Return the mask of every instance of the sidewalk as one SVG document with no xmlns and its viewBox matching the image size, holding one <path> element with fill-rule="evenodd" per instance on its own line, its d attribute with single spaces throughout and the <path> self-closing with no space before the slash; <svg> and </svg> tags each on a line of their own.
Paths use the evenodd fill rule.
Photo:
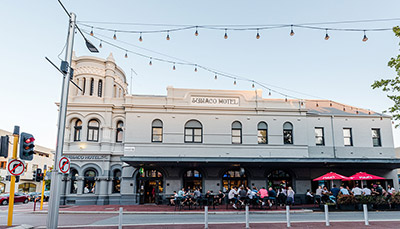
<svg viewBox="0 0 400 229">
<path fill-rule="evenodd" d="M 133 214 L 137 213 L 144 214 L 148 213 L 155 214 L 155 213 L 162 214 L 169 214 L 173 213 L 182 214 L 204 214 L 204 209 L 200 208 L 192 209 L 191 207 L 190 211 L 186 205 L 184 209 L 179 210 L 177 207 L 176 211 L 174 206 L 162 205 L 156 205 L 153 204 L 149 205 L 60 205 L 60 213 L 92 214 L 95 213 L 118 213 L 120 208 L 122 206 L 124 214 Z M 245 209 L 236 210 L 229 206 L 227 210 L 225 204 L 220 206 L 216 206 L 214 210 L 213 207 L 209 207 L 209 214 L 244 214 Z M 252 213 L 285 213 L 286 211 L 285 207 L 279 207 L 275 208 L 273 205 L 272 209 L 261 209 L 249 207 Z M 291 207 L 291 213 L 300 213 L 313 212 L 314 205 L 300 205 Z M 43 213 L 47 212 L 47 205 L 43 211 L 37 211 L 34 213 Z"/>
</svg>

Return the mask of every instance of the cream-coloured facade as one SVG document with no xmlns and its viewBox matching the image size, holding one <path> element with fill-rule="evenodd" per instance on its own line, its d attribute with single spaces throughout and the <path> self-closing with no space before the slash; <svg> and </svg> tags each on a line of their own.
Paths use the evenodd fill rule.
<svg viewBox="0 0 400 229">
<path fill-rule="evenodd" d="M 132 204 L 162 202 L 163 198 L 182 188 L 197 187 L 205 191 L 227 190 L 236 185 L 264 187 L 292 186 L 301 199 L 307 189 L 313 189 L 319 184 L 311 180 L 327 172 L 333 171 L 349 176 L 359 171 L 363 171 L 388 178 L 381 185 L 393 184 L 398 190 L 397 169 L 400 165 L 400 160 L 396 158 L 393 142 L 391 117 L 367 110 L 350 106 L 327 100 L 292 100 L 264 98 L 262 90 L 244 91 L 230 90 L 182 89 L 168 87 L 166 96 L 127 94 L 127 84 L 124 72 L 118 67 L 111 54 L 106 60 L 94 57 L 73 57 L 74 80 L 84 91 L 70 86 L 64 153 L 71 158 L 71 173 L 63 178 L 61 204 Z"/>
<path fill-rule="evenodd" d="M 37 145 L 35 145 L 34 151 L 33 160 L 29 161 L 25 161 L 26 167 L 24 175 L 20 176 L 20 181 L 15 184 L 15 190 L 19 192 L 41 192 L 42 187 L 41 182 L 37 182 L 33 180 L 33 172 L 38 168 L 43 169 L 45 164 L 49 168 L 54 165 L 54 157 L 53 150 L 48 148 Z M 10 188 L 10 181 L 6 181 L 7 171 L 7 165 L 8 161 L 12 156 L 12 151 L 13 149 L 11 144 L 13 141 L 13 133 L 0 129 L 0 136 L 8 135 L 10 143 L 9 146 L 9 154 L 8 158 L 0 157 L 0 174 L 1 178 L 0 185 L 0 192 L 9 192 Z"/>
</svg>

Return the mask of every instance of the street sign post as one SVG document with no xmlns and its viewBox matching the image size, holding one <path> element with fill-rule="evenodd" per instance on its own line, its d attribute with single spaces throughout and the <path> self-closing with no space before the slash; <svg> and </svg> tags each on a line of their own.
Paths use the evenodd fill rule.
<svg viewBox="0 0 400 229">
<path fill-rule="evenodd" d="M 9 176 L 10 175 L 16 176 L 20 176 L 24 174 L 25 168 L 25 163 L 23 161 L 16 159 L 10 159 L 7 168 Z"/>
<path fill-rule="evenodd" d="M 70 166 L 70 160 L 66 157 L 62 157 L 59 162 L 59 168 L 61 172 L 65 174 L 69 174 Z"/>
<path fill-rule="evenodd" d="M 14 174 L 12 177 L 11 175 L 10 187 L 9 202 L 8 213 L 7 226 L 12 226 L 13 213 L 14 201 L 15 183 L 16 177 Z M 17 154 L 19 135 L 20 130 L 19 126 L 14 126 L 13 139 L 13 150 L 12 159 L 17 159 Z M 23 167 L 20 165 L 21 160 L 18 164 L 13 164 L 15 165 L 10 166 L 10 162 L 8 166 L 8 172 L 9 170 L 10 174 L 14 173 L 16 174 L 20 173 L 22 174 L 24 172 L 25 164 L 22 163 Z M 21 168 L 23 168 L 21 173 Z M 14 171 L 17 170 L 19 171 Z"/>
</svg>

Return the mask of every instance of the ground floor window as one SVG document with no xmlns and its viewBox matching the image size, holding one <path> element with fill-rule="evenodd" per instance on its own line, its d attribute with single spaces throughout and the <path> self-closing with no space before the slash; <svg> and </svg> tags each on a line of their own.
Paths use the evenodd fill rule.
<svg viewBox="0 0 400 229">
<path fill-rule="evenodd" d="M 120 193 L 121 184 L 120 183 L 121 174 L 121 170 L 118 169 L 114 171 L 113 178 L 113 191 L 111 192 L 116 193 Z"/>
<path fill-rule="evenodd" d="M 72 194 L 76 194 L 77 192 L 78 187 L 77 182 L 78 174 L 77 170 L 73 169 L 71 169 L 71 184 L 70 193 Z"/>
<path fill-rule="evenodd" d="M 228 191 L 232 188 L 235 187 L 239 187 L 242 185 L 246 187 L 248 186 L 248 179 L 246 174 L 243 169 L 238 168 L 238 169 L 233 170 L 229 170 L 224 173 L 222 179 L 222 186 L 223 192 L 227 192 Z"/>
<path fill-rule="evenodd" d="M 97 175 L 96 171 L 92 169 L 90 169 L 86 171 L 84 175 L 84 188 L 83 192 L 84 194 L 91 193 L 95 193 L 96 179 L 95 179 Z"/>
<path fill-rule="evenodd" d="M 5 184 L 0 182 L 0 193 L 4 193 L 5 191 L 6 185 Z"/>
<path fill-rule="evenodd" d="M 183 186 L 185 189 L 189 189 L 191 190 L 199 188 L 201 192 L 202 190 L 202 173 L 197 170 L 187 170 L 183 175 Z"/>
<path fill-rule="evenodd" d="M 18 187 L 18 192 L 25 192 L 23 193 L 35 192 L 36 190 L 36 185 L 32 183 L 22 183 L 24 184 L 20 184 Z"/>
<path fill-rule="evenodd" d="M 267 185 L 268 187 L 272 187 L 277 190 L 278 189 L 282 187 L 286 187 L 285 188 L 289 187 L 293 187 L 292 182 L 292 176 L 287 172 L 283 170 L 272 170 L 267 176 Z"/>
</svg>

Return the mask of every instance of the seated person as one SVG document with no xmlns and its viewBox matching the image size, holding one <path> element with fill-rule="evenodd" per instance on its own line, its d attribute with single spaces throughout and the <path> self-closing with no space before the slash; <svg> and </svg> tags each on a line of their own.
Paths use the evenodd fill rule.
<svg viewBox="0 0 400 229">
<path fill-rule="evenodd" d="M 268 191 L 269 206 L 272 207 L 272 202 L 275 202 L 276 205 L 276 200 L 277 194 L 275 190 L 271 187 L 270 187 Z"/>
<path fill-rule="evenodd" d="M 239 202 L 242 204 L 240 205 L 244 205 L 247 201 L 248 197 L 247 195 L 247 191 L 244 186 L 241 186 L 241 187 L 238 194 L 239 194 Z"/>
<path fill-rule="evenodd" d="M 170 201 L 170 205 L 173 205 L 171 206 L 175 205 L 176 200 L 178 196 L 177 192 L 175 190 L 174 193 L 171 197 Z"/>
<path fill-rule="evenodd" d="M 328 197 L 332 194 L 331 193 L 327 188 L 328 187 L 324 186 L 322 192 L 321 200 L 324 204 L 325 203 L 329 202 L 330 198 Z"/>
<path fill-rule="evenodd" d="M 225 197 L 225 195 L 220 189 L 219 192 L 217 196 L 216 197 L 215 202 L 220 205 L 222 204 L 222 201 Z"/>
<path fill-rule="evenodd" d="M 236 205 L 238 201 L 238 194 L 237 187 L 234 186 L 230 191 L 228 194 L 228 197 L 229 201 L 233 203 L 232 206 L 233 208 L 237 209 Z"/>
<path fill-rule="evenodd" d="M 269 205 L 270 202 L 268 198 L 268 191 L 264 188 L 266 187 L 262 187 L 259 191 L 259 194 L 262 201 L 262 205 L 264 206 L 266 202 L 267 204 L 267 201 Z"/>
<path fill-rule="evenodd" d="M 310 193 L 310 189 L 307 189 L 306 196 L 306 203 L 309 204 L 314 203 L 314 197 L 313 195 L 311 191 Z"/>
</svg>

